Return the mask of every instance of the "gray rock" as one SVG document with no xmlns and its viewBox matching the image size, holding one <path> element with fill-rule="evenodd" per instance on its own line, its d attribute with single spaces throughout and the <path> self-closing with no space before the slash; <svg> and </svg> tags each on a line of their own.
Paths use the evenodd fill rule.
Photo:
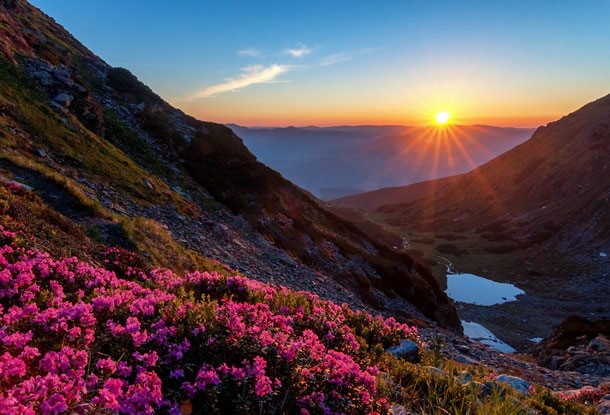
<svg viewBox="0 0 610 415">
<path fill-rule="evenodd" d="M 473 365 L 478 363 L 478 361 L 470 357 L 460 354 L 453 359 L 456 361 L 456 362 L 464 364 Z"/>
<path fill-rule="evenodd" d="M 391 347 L 386 350 L 386 352 L 392 354 L 398 358 L 404 359 L 408 361 L 413 362 L 418 360 L 419 350 L 419 346 L 414 341 L 402 339 L 399 344 Z"/>
<path fill-rule="evenodd" d="M 463 384 L 466 384 L 472 381 L 472 375 L 467 371 L 462 371 L 456 376 L 456 380 L 457 380 Z"/>
<path fill-rule="evenodd" d="M 40 71 L 35 71 L 31 73 L 31 77 L 32 76 L 41 83 L 46 86 L 51 85 L 53 82 L 50 74 L 47 72 L 43 70 L 38 70 Z"/>
<path fill-rule="evenodd" d="M 588 350 L 601 352 L 606 353 L 610 352 L 610 339 L 600 335 L 590 341 L 587 347 Z"/>
<path fill-rule="evenodd" d="M 73 100 L 73 96 L 70 95 L 64 92 L 58 94 L 51 100 L 54 102 L 64 107 L 69 107 Z"/>
<path fill-rule="evenodd" d="M 426 366 L 426 367 L 432 375 L 445 375 L 445 371 L 443 369 L 433 366 Z"/>
<path fill-rule="evenodd" d="M 484 384 L 479 382 L 473 382 L 479 389 L 479 397 L 484 398 L 493 394 L 498 393 L 503 398 L 506 394 L 506 388 L 498 383 L 491 381 L 486 381 Z"/>
<path fill-rule="evenodd" d="M 600 401 L 597 406 L 598 412 L 603 415 L 610 415 L 610 394 L 608 394 L 603 397 Z"/>
<path fill-rule="evenodd" d="M 395 404 L 391 406 L 390 407 L 390 415 L 408 415 L 407 411 L 406 410 L 402 405 Z"/>
<path fill-rule="evenodd" d="M 530 384 L 525 380 L 518 377 L 507 375 L 501 375 L 496 378 L 497 382 L 505 383 L 511 386 L 519 392 L 524 394 L 529 392 Z"/>
<path fill-rule="evenodd" d="M 154 186 L 151 180 L 145 177 L 143 180 L 144 183 L 148 188 L 153 189 L 154 189 Z"/>
<path fill-rule="evenodd" d="M 74 82 L 71 78 L 70 74 L 67 69 L 63 68 L 58 68 L 53 70 L 53 76 L 59 81 L 64 84 L 68 86 L 73 86 Z"/>
</svg>

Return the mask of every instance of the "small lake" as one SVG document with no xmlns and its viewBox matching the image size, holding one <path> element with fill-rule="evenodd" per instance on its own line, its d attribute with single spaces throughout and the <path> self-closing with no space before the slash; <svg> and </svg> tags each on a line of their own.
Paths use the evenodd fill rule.
<svg viewBox="0 0 610 415">
<path fill-rule="evenodd" d="M 472 340 L 489 346 L 492 349 L 504 353 L 514 353 L 516 350 L 512 347 L 499 339 L 489 330 L 482 325 L 477 323 L 462 320 L 462 325 L 464 329 L 464 334 Z"/>
<path fill-rule="evenodd" d="M 447 259 L 439 256 L 439 258 L 445 262 L 447 269 L 447 287 L 446 291 L 447 296 L 457 302 L 467 303 L 484 306 L 490 306 L 518 300 L 517 296 L 526 294 L 525 292 L 514 285 L 509 283 L 501 283 L 469 273 L 456 273 L 453 268 L 451 262 Z M 515 353 L 515 349 L 495 336 L 492 332 L 481 324 L 474 322 L 462 320 L 462 325 L 464 329 L 464 335 L 477 342 L 484 344 L 497 351 L 504 353 Z"/>
<path fill-rule="evenodd" d="M 447 275 L 447 287 L 446 294 L 455 301 L 485 306 L 489 306 L 517 300 L 517 296 L 525 293 L 524 291 L 509 283 L 499 283 L 473 274 L 461 273 L 452 273 Z"/>
</svg>

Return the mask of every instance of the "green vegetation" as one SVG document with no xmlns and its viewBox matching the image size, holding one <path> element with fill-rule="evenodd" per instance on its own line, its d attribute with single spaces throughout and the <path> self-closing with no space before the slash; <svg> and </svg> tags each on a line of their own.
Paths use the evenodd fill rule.
<svg viewBox="0 0 610 415">
<path fill-rule="evenodd" d="M 3 107 L 10 117 L 0 119 L 0 135 L 5 141 L 0 149 L 0 155 L 8 156 L 9 152 L 18 153 L 34 146 L 34 137 L 36 146 L 52 149 L 54 154 L 65 161 L 65 165 L 79 169 L 80 174 L 86 174 L 90 181 L 114 187 L 127 199 L 143 205 L 167 202 L 176 205 L 180 211 L 187 212 L 191 210 L 181 196 L 173 192 L 163 181 L 156 181 L 153 189 L 149 188 L 143 180 L 151 175 L 110 142 L 101 138 L 80 126 L 80 122 L 71 113 L 55 113 L 46 103 L 48 98 L 24 75 L 11 63 L 0 57 L 0 107 Z M 117 139 L 117 123 L 111 123 L 112 131 Z M 14 133 L 16 127 L 23 131 L 25 138 Z"/>
<path fill-rule="evenodd" d="M 120 223 L 127 237 L 134 245 L 136 250 L 146 258 L 150 265 L 158 267 L 166 267 L 178 272 L 185 272 L 197 270 L 208 271 L 225 271 L 226 267 L 206 257 L 195 251 L 186 248 L 174 240 L 170 232 L 154 221 L 143 217 L 139 217 L 132 219 L 126 219 Z"/>
<path fill-rule="evenodd" d="M 467 366 L 450 361 L 443 361 L 439 368 L 425 365 L 435 360 L 433 351 L 427 351 L 421 364 L 415 364 L 400 360 L 390 355 L 382 355 L 380 367 L 383 371 L 379 377 L 379 387 L 390 402 L 397 402 L 410 410 L 428 415 L 530 415 L 533 408 L 538 414 L 551 415 L 593 415 L 598 413 L 594 407 L 560 399 L 544 388 L 536 388 L 528 394 L 524 395 L 501 383 L 493 381 L 494 375 L 482 367 Z"/>
</svg>

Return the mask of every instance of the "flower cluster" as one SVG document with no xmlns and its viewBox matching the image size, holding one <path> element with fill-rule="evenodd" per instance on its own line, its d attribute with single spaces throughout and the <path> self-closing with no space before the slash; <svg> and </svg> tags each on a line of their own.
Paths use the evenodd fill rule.
<svg viewBox="0 0 610 415">
<path fill-rule="evenodd" d="M 558 394 L 559 398 L 565 401 L 585 403 L 594 403 L 599 402 L 602 398 L 610 393 L 610 385 L 606 384 L 602 384 L 599 388 L 595 388 L 590 386 L 587 386 L 579 390 L 568 392 L 561 392 Z"/>
<path fill-rule="evenodd" d="M 322 300 L 312 294 L 264 284 L 242 277 L 200 271 L 180 276 L 168 270 L 145 271 L 135 267 L 128 252 L 113 250 L 106 253 L 105 268 L 92 265 L 73 258 L 55 259 L 49 254 L 20 247 L 11 242 L 15 235 L 1 227 L 0 235 L 5 244 L 0 247 L 0 413 L 47 414 L 76 413 L 178 413 L 187 402 L 196 412 L 224 413 L 374 414 L 387 412 L 387 403 L 378 395 L 372 349 L 389 346 L 402 338 L 418 339 L 415 328 Z"/>
</svg>

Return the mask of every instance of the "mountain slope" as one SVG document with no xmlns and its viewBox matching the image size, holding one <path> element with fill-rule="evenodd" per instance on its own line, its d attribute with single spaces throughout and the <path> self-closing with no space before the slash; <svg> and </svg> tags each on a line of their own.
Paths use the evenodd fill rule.
<svg viewBox="0 0 610 415">
<path fill-rule="evenodd" d="M 607 203 L 610 197 L 610 94 L 591 103 L 573 113 L 538 129 L 528 141 L 467 174 L 447 180 L 435 181 L 403 188 L 398 191 L 405 198 L 398 203 L 399 197 L 395 197 L 377 210 L 404 222 L 406 226 L 416 229 L 441 229 L 448 231 L 482 230 L 487 225 L 503 235 L 506 241 L 518 245 L 549 243 L 572 249 L 584 249 L 593 245 L 605 243 L 610 235 L 610 210 Z M 436 188 L 434 192 L 427 194 L 415 187 Z"/>
<path fill-rule="evenodd" d="M 514 284 L 526 293 L 519 300 L 487 307 L 458 302 L 461 319 L 483 324 L 501 338 L 517 347 L 528 347 L 530 338 L 550 336 L 550 328 L 572 315 L 602 318 L 609 316 L 610 308 L 606 294 L 610 288 L 608 276 L 608 257 L 610 247 L 610 96 L 605 96 L 558 120 L 538 129 L 528 141 L 467 174 L 394 189 L 384 189 L 343 199 L 337 202 L 372 209 L 360 214 L 403 238 L 405 250 L 428 260 L 442 285 L 447 281 L 445 264 L 449 261 L 457 273 L 470 273 L 499 282 Z"/>
<path fill-rule="evenodd" d="M 467 172 L 519 144 L 531 136 L 533 129 L 506 128 L 478 125 L 453 125 L 445 128 L 431 127 L 377 126 L 325 127 L 249 128 L 231 125 L 232 129 L 244 138 L 246 145 L 257 157 L 295 183 L 327 200 L 350 194 L 358 193 L 358 189 L 368 189 L 400 185 Z"/>
<path fill-rule="evenodd" d="M 24 1 L 4 1 L 0 13 L 0 29 L 2 36 L 0 63 L 0 166 L 3 178 L 24 182 L 78 226 L 104 244 L 139 250 L 150 263 L 183 271 L 210 264 L 209 257 L 261 279 L 318 292 L 322 296 L 366 308 L 373 306 L 402 317 L 424 315 L 459 331 L 457 312 L 428 271 L 410 258 L 370 239 L 354 226 L 321 208 L 310 196 L 255 159 L 229 127 L 196 120 L 169 105 L 124 69 L 110 67 L 44 14 Z"/>
</svg>

